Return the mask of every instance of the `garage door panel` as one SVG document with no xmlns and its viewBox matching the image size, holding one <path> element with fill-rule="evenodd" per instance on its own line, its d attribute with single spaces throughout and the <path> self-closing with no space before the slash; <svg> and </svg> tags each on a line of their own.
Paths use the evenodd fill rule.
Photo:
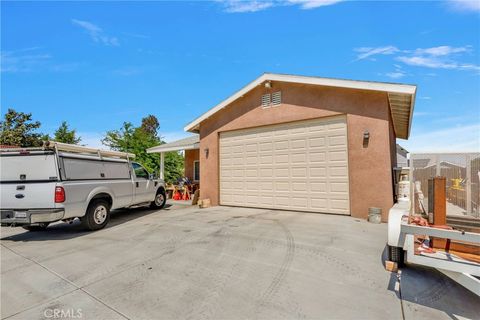
<svg viewBox="0 0 480 320">
<path fill-rule="evenodd" d="M 332 136 L 328 137 L 328 145 L 329 147 L 342 146 L 346 146 L 347 142 L 347 141 L 346 137 L 342 135 L 337 135 L 339 136 Z"/>
<path fill-rule="evenodd" d="M 244 206 L 349 214 L 348 154 L 345 118 L 333 118 L 328 120 L 320 119 L 221 133 L 220 138 L 220 204 Z"/>
<path fill-rule="evenodd" d="M 310 167 L 309 170 L 309 177 L 326 177 L 327 175 L 327 167 L 325 166 L 319 166 L 315 167 Z"/>
<path fill-rule="evenodd" d="M 269 154 L 265 155 L 265 154 L 261 155 L 260 154 L 258 161 L 261 164 L 272 164 L 273 160 L 273 155 Z"/>
<path fill-rule="evenodd" d="M 312 138 L 308 139 L 308 145 L 310 148 L 321 147 L 325 147 L 326 145 L 326 139 L 323 137 L 315 137 L 317 138 Z"/>
<path fill-rule="evenodd" d="M 273 177 L 276 178 L 289 178 L 290 176 L 290 169 L 288 168 L 275 168 Z"/>
<path fill-rule="evenodd" d="M 275 181 L 275 191 L 279 192 L 286 191 L 290 191 L 290 187 L 291 183 L 288 181 Z"/>
<path fill-rule="evenodd" d="M 335 182 L 333 181 L 329 183 L 329 191 L 332 192 L 337 192 L 348 193 L 349 189 L 348 182 Z"/>
<path fill-rule="evenodd" d="M 349 206 L 349 201 L 345 199 L 330 199 L 330 208 L 338 212 L 339 211 L 348 210 Z"/>
<path fill-rule="evenodd" d="M 299 149 L 304 150 L 307 144 L 307 140 L 305 139 L 292 139 L 291 142 L 291 150 L 295 150 Z"/>
</svg>

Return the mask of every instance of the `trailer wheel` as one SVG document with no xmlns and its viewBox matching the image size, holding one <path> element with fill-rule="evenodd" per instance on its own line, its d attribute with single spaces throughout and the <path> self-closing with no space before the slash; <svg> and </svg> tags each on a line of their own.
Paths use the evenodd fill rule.
<svg viewBox="0 0 480 320">
<path fill-rule="evenodd" d="M 29 231 L 35 232 L 36 231 L 42 231 L 46 229 L 48 227 L 49 223 L 40 223 L 36 225 L 33 225 L 23 226 L 23 228 Z"/>
<path fill-rule="evenodd" d="M 389 260 L 395 262 L 400 266 L 403 265 L 404 259 L 404 253 L 403 248 L 400 247 L 388 246 L 389 248 Z"/>
<path fill-rule="evenodd" d="M 103 199 L 94 199 L 89 205 L 86 212 L 85 216 L 81 218 L 82 226 L 89 230 L 97 230 L 101 229 L 105 227 L 109 221 L 110 217 L 110 207 L 107 201 Z"/>
<path fill-rule="evenodd" d="M 164 189 L 162 188 L 159 188 L 157 192 L 154 201 L 151 202 L 150 207 L 150 208 L 155 209 L 161 209 L 165 206 L 166 200 L 166 194 Z"/>
</svg>

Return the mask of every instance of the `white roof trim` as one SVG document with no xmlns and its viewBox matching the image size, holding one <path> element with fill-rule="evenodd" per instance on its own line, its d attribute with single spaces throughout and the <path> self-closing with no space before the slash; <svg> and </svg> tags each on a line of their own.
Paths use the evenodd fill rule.
<svg viewBox="0 0 480 320">
<path fill-rule="evenodd" d="M 160 153 L 174 151 L 186 150 L 199 149 L 199 135 L 193 135 L 188 137 L 167 143 L 165 143 L 147 149 L 147 153 Z"/>
<path fill-rule="evenodd" d="M 392 93 L 405 94 L 414 96 L 416 91 L 416 86 L 412 85 L 391 83 L 375 82 L 351 80 L 335 79 L 329 78 L 311 77 L 292 75 L 266 73 L 261 76 L 252 82 L 196 119 L 185 126 L 184 130 L 190 132 L 195 131 L 200 123 L 208 118 L 259 85 L 266 81 L 270 81 L 289 82 L 305 84 L 327 86 L 376 91 L 382 91 Z M 414 98 L 412 100 L 412 104 L 411 108 L 413 109 Z M 413 113 L 413 110 L 411 110 L 410 117 Z"/>
<path fill-rule="evenodd" d="M 147 153 L 159 153 L 175 151 L 188 150 L 199 149 L 199 145 L 197 142 L 196 144 L 184 146 L 169 147 L 165 148 L 161 148 L 160 146 L 147 149 Z"/>
</svg>

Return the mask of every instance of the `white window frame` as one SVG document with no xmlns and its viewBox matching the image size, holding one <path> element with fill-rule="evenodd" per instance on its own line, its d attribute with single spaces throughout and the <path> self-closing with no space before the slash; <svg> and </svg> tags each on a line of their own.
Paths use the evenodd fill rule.
<svg viewBox="0 0 480 320">
<path fill-rule="evenodd" d="M 199 161 L 200 162 L 199 160 L 194 160 L 193 163 L 193 173 L 192 177 L 194 182 L 198 182 L 200 178 L 200 170 L 199 163 L 200 165 Z M 197 162 L 198 164 L 198 177 L 195 176 L 195 168 Z M 199 179 L 196 179 L 197 178 Z"/>
</svg>

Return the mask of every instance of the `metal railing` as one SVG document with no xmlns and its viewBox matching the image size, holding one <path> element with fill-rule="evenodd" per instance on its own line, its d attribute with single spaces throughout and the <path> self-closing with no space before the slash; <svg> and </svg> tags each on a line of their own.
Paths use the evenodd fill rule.
<svg viewBox="0 0 480 320">
<path fill-rule="evenodd" d="M 442 176 L 446 178 L 447 211 L 447 215 L 452 216 L 466 216 L 480 218 L 480 153 L 412 153 L 410 156 L 410 180 L 420 189 L 424 196 L 423 205 L 428 213 L 428 202 L 426 198 L 428 195 L 428 179 L 437 176 Z M 413 191 L 414 203 L 418 203 L 419 194 Z M 414 210 L 418 213 L 419 208 L 415 206 Z"/>
</svg>

